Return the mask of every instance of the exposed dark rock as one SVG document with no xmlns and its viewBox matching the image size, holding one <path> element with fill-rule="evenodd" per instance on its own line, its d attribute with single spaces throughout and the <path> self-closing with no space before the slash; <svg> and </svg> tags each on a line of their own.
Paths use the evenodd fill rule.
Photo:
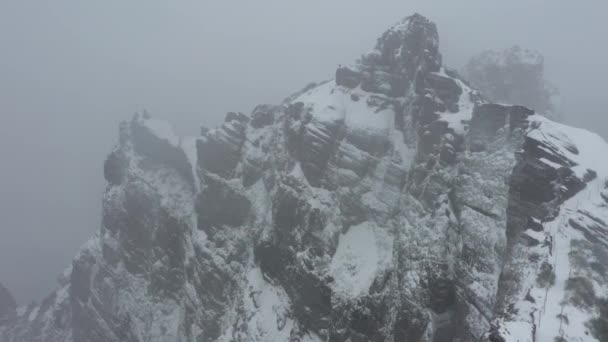
<svg viewBox="0 0 608 342">
<path fill-rule="evenodd" d="M 203 341 L 213 341 L 222 334 L 221 318 L 225 315 L 232 301 L 236 294 L 236 289 L 237 285 L 235 279 L 230 270 L 226 265 L 218 263 L 214 260 L 215 256 L 211 254 L 206 250 L 199 248 L 195 249 L 196 256 L 194 264 L 190 264 L 187 269 L 188 279 L 193 285 L 197 293 L 200 293 L 200 300 L 205 309 L 200 314 L 200 321 L 205 332 L 197 338 Z M 193 319 L 198 315 L 190 314 Z"/>
<path fill-rule="evenodd" d="M 295 124 L 297 131 L 287 130 L 287 143 L 290 151 L 296 159 L 300 161 L 302 170 L 310 184 L 316 186 L 320 186 L 326 169 L 331 157 L 335 152 L 343 135 L 343 122 L 322 122 L 314 120 L 309 121 L 304 117 Z M 298 117 L 301 115 L 293 110 L 286 111 Z"/>
<path fill-rule="evenodd" d="M 530 217 L 529 219 L 528 217 L 527 229 L 530 229 L 537 232 L 540 232 L 544 230 L 542 223 L 538 220 L 537 220 L 532 217 Z"/>
<path fill-rule="evenodd" d="M 434 121 L 426 125 L 422 126 L 419 133 L 418 152 L 419 157 L 424 160 L 428 160 L 427 157 L 437 151 L 440 150 L 440 144 L 444 135 L 449 132 L 447 122 L 441 121 Z"/>
<path fill-rule="evenodd" d="M 107 158 L 104 164 L 104 177 L 108 183 L 112 185 L 116 185 L 121 184 L 125 176 L 126 172 L 125 168 L 127 167 L 125 158 L 117 151 L 113 151 Z"/>
<path fill-rule="evenodd" d="M 391 147 L 391 144 L 388 138 L 384 136 L 376 135 L 370 132 L 358 131 L 350 131 L 345 135 L 345 140 L 360 150 L 366 152 L 370 155 L 375 156 L 381 156 L 388 152 Z"/>
<path fill-rule="evenodd" d="M 474 150 L 484 149 L 484 146 L 493 141 L 500 135 L 499 131 L 503 130 L 503 135 L 508 136 L 512 134 L 515 129 L 525 130 L 527 125 L 527 117 L 535 113 L 525 107 L 515 106 L 508 106 L 493 104 L 484 104 L 475 108 L 471 122 L 470 129 L 470 138 L 473 151 Z"/>
<path fill-rule="evenodd" d="M 502 337 L 498 331 L 495 330 L 491 332 L 488 337 L 489 342 L 506 342 L 504 338 Z"/>
<path fill-rule="evenodd" d="M 352 70 L 346 67 L 339 67 L 336 72 L 336 84 L 349 88 L 356 88 L 361 82 L 362 75 L 358 72 Z"/>
<path fill-rule="evenodd" d="M 572 277 L 567 280 L 566 285 L 566 291 L 569 292 L 570 300 L 574 305 L 578 307 L 587 308 L 591 307 L 595 304 L 596 298 L 595 291 L 592 283 L 587 278 L 581 277 Z"/>
<path fill-rule="evenodd" d="M 568 222 L 571 227 L 581 232 L 585 237 L 589 241 L 602 244 L 608 248 L 608 226 L 599 222 L 591 220 L 581 216 L 575 218 L 571 218 Z"/>
<path fill-rule="evenodd" d="M 597 172 L 593 170 L 589 169 L 588 168 L 583 176 L 583 182 L 588 183 L 596 178 L 597 178 Z"/>
<path fill-rule="evenodd" d="M 576 177 L 570 168 L 574 163 L 559 153 L 551 153 L 551 146 L 537 140 L 526 137 L 523 146 L 524 153 L 518 156 L 519 160 L 512 173 L 510 189 L 512 201 L 509 205 L 510 217 L 517 221 L 509 224 L 508 236 L 513 237 L 518 235 L 521 231 L 521 227 L 526 227 L 527 222 L 522 222 L 529 217 L 538 217 L 543 218 L 551 215 L 550 207 L 556 207 L 585 187 L 584 182 Z M 563 168 L 557 169 L 541 161 L 542 157 L 564 166 Z"/>
<path fill-rule="evenodd" d="M 252 127 L 256 128 L 260 128 L 274 124 L 275 116 L 275 110 L 273 106 L 267 105 L 260 105 L 255 108 L 252 114 L 250 123 Z"/>
<path fill-rule="evenodd" d="M 429 83 L 430 87 L 434 89 L 437 95 L 448 107 L 452 112 L 458 112 L 457 103 L 462 93 L 462 89 L 456 82 L 453 78 L 446 77 L 439 75 L 435 73 L 429 73 L 427 77 L 427 82 Z"/>
<path fill-rule="evenodd" d="M 592 333 L 599 341 L 603 341 L 608 339 L 608 299 L 602 298 L 598 300 L 599 313 L 599 317 L 593 319 L 590 324 Z"/>
<path fill-rule="evenodd" d="M 550 287 L 554 285 L 556 276 L 553 269 L 553 266 L 547 262 L 543 262 L 541 266 L 541 268 L 536 280 L 539 286 L 542 287 Z"/>
<path fill-rule="evenodd" d="M 202 168 L 226 178 L 230 178 L 234 177 L 234 170 L 240 160 L 241 154 L 241 149 L 245 139 L 245 128 L 244 124 L 235 120 L 223 124 L 220 128 L 209 131 L 205 136 L 206 139 L 197 140 L 197 150 L 199 166 Z"/>
<path fill-rule="evenodd" d="M 438 35 L 436 25 L 422 16 L 416 15 L 407 18 L 382 35 L 378 40 L 374 51 L 362 57 L 355 70 L 345 67 L 340 67 L 336 73 L 336 84 L 355 89 L 359 84 L 363 90 L 387 95 L 395 97 L 402 96 L 406 94 L 415 74 L 419 69 L 423 72 L 433 72 L 438 71 L 441 64 L 441 57 L 438 51 Z"/>
<path fill-rule="evenodd" d="M 240 112 L 228 112 L 225 117 L 225 122 L 237 121 L 238 122 L 245 123 L 245 124 L 249 122 L 249 117 L 246 115 Z"/>
<path fill-rule="evenodd" d="M 294 314 L 305 328 L 320 332 L 329 329 L 329 317 L 332 311 L 331 300 L 331 290 L 323 281 L 307 270 L 297 264 L 295 256 L 293 252 L 284 247 L 278 242 L 263 242 L 255 248 L 255 257 L 263 272 L 271 278 L 276 280 L 281 283 L 294 303 Z"/>
<path fill-rule="evenodd" d="M 224 225 L 235 227 L 243 224 L 249 212 L 251 205 L 248 199 L 228 184 L 219 178 L 210 176 L 205 179 L 206 187 L 201 193 L 197 202 L 198 225 L 200 229 L 207 230 L 213 227 L 220 227 Z"/>
<path fill-rule="evenodd" d="M 255 159 L 246 159 L 243 163 L 243 168 L 242 172 L 243 184 L 244 187 L 248 187 L 256 183 L 260 179 L 262 178 L 264 172 L 268 165 L 265 165 L 264 161 L 260 161 Z"/>
<path fill-rule="evenodd" d="M 160 202 L 158 197 L 153 193 L 148 191 L 140 184 L 127 186 L 125 193 L 124 207 L 126 215 L 124 216 L 126 221 L 120 232 L 125 237 L 123 250 L 125 266 L 131 273 L 138 274 L 144 274 L 149 272 L 152 257 L 154 233 L 158 226 L 160 213 Z M 88 269 L 91 267 L 86 267 L 83 269 Z"/>
<path fill-rule="evenodd" d="M 408 308 L 402 308 L 398 313 L 393 327 L 394 335 L 394 341 L 420 341 L 427 324 L 419 314 Z"/>
<path fill-rule="evenodd" d="M 168 141 L 155 135 L 146 127 L 145 123 L 134 118 L 131 122 L 130 127 L 130 132 L 133 145 L 135 151 L 148 158 L 150 162 L 171 167 L 177 171 L 182 177 L 193 185 L 194 181 L 194 177 L 190 163 L 182 149 L 173 145 Z M 114 180 L 117 175 L 112 175 Z"/>
</svg>

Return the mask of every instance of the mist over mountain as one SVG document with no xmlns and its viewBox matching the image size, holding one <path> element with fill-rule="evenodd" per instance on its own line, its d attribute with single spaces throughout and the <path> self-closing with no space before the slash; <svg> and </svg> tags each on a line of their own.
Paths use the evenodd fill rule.
<svg viewBox="0 0 608 342">
<path fill-rule="evenodd" d="M 338 67 L 332 80 L 310 84 L 279 103 L 258 105 L 251 113 L 229 112 L 220 127 L 202 130 L 197 136 L 178 136 L 168 123 L 144 111 L 119 124 L 118 142 L 104 161 L 103 173 L 106 181 L 100 230 L 84 244 L 59 279 L 57 288 L 40 303 L 17 307 L 11 295 L 0 286 L 0 341 L 352 341 L 604 341 L 608 322 L 606 262 L 608 254 L 608 163 L 600 157 L 608 151 L 608 144 L 597 134 L 558 123 L 520 104 L 495 103 L 442 62 L 437 25 L 416 13 L 390 26 L 361 58 Z"/>
<path fill-rule="evenodd" d="M 584 3 L 518 0 L 492 3 L 482 0 L 462 2 L 385 0 L 381 2 L 350 0 L 291 2 L 272 0 L 238 4 L 222 1 L 188 1 L 177 4 L 151 0 L 87 2 L 68 0 L 35 2 L 7 0 L 0 2 L 0 41 L 3 53 L 0 62 L 0 154 L 4 157 L 0 171 L 0 281 L 10 290 L 20 305 L 42 300 L 52 289 L 58 273 L 69 263 L 81 244 L 99 229 L 101 218 L 101 199 L 105 185 L 102 177 L 103 161 L 118 138 L 116 125 L 144 108 L 155 117 L 169 121 L 180 135 L 198 135 L 201 124 L 212 128 L 222 124 L 226 111 L 249 113 L 259 103 L 280 103 L 289 93 L 311 82 L 332 79 L 338 65 L 350 62 L 367 50 L 388 25 L 417 10 L 436 22 L 441 33 L 440 48 L 445 64 L 461 71 L 471 57 L 486 49 L 501 51 L 516 44 L 537 51 L 545 57 L 545 77 L 561 91 L 563 122 L 606 135 L 603 69 L 608 68 L 608 50 L 603 46 L 605 1 L 593 0 Z"/>
<path fill-rule="evenodd" d="M 558 89 L 544 78 L 544 56 L 537 52 L 517 46 L 514 46 L 503 51 L 486 50 L 471 58 L 464 68 L 464 76 L 475 88 L 480 90 L 490 101 L 501 103 L 517 103 L 543 113 L 544 115 L 556 120 L 560 120 L 561 102 L 560 93 Z"/>
</svg>

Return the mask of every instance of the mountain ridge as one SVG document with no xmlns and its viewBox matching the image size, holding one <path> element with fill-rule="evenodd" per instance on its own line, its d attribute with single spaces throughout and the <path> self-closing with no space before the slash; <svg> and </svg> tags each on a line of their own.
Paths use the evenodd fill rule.
<svg viewBox="0 0 608 342">
<path fill-rule="evenodd" d="M 553 122 L 522 106 L 492 104 L 451 70 L 442 66 L 436 25 L 418 13 L 399 22 L 380 37 L 374 49 L 352 65 L 338 67 L 335 79 L 303 89 L 279 105 L 258 105 L 251 114 L 229 113 L 221 127 L 203 131 L 200 137 L 177 137 L 167 124 L 142 112 L 120 126 L 119 143 L 104 163 L 104 175 L 108 183 L 103 200 L 102 228 L 80 251 L 60 281 L 60 288 L 39 305 L 19 308 L 9 323 L 0 323 L 0 341 L 504 341 L 601 340 L 606 279 L 602 257 L 608 254 L 608 167 L 597 156 L 597 151 L 608 151 L 606 143 L 596 135 Z"/>
</svg>

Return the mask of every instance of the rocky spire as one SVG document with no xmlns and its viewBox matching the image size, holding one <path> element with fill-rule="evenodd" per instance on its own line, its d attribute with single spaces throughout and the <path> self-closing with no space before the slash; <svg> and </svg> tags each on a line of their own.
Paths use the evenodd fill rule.
<svg viewBox="0 0 608 342">
<path fill-rule="evenodd" d="M 402 20 L 390 28 L 378 38 L 375 48 L 364 56 L 353 66 L 339 68 L 336 73 L 336 84 L 351 88 L 355 88 L 360 85 L 363 90 L 395 97 L 405 96 L 418 72 L 438 72 L 441 65 L 441 56 L 438 50 L 438 34 L 436 25 L 422 15 L 415 14 Z"/>
</svg>

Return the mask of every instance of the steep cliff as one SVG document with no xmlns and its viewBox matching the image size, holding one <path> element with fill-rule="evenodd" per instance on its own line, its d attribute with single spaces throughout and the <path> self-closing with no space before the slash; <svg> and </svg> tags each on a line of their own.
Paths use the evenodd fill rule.
<svg viewBox="0 0 608 342">
<path fill-rule="evenodd" d="M 167 124 L 142 113 L 120 127 L 120 142 L 105 161 L 104 172 L 108 184 L 103 199 L 103 221 L 99 233 L 85 244 L 61 278 L 59 288 L 39 306 L 21 307 L 9 321 L 0 324 L 0 341 L 492 341 L 605 341 L 607 316 L 608 196 L 608 165 L 601 157 L 608 145 L 592 133 L 554 123 L 524 107 L 492 104 L 441 63 L 436 25 L 420 15 L 412 15 L 391 28 L 380 37 L 374 49 L 352 65 L 338 67 L 335 79 L 307 87 L 278 105 L 258 105 L 251 114 L 229 113 L 221 127 L 203 131 L 200 137 L 177 137 Z"/>
</svg>

